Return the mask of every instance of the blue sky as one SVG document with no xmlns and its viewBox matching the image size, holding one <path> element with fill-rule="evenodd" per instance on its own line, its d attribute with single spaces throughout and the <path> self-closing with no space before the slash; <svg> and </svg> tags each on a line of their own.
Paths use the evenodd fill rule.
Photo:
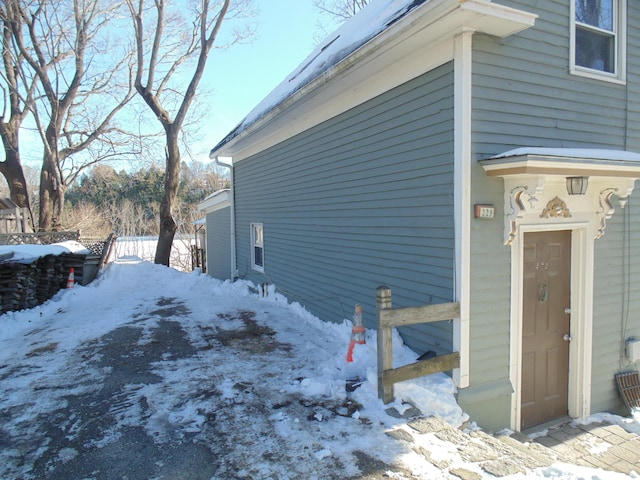
<svg viewBox="0 0 640 480">
<path fill-rule="evenodd" d="M 200 160 L 205 160 L 209 150 L 228 133 L 272 90 L 312 52 L 315 47 L 314 35 L 319 33 L 318 22 L 320 15 L 312 0 L 254 0 L 259 11 L 256 20 L 258 30 L 255 39 L 249 43 L 234 46 L 224 51 L 213 51 L 208 60 L 206 78 L 202 81 L 207 83 L 206 88 L 214 90 L 211 100 L 211 111 L 207 114 L 206 126 L 202 131 L 203 138 L 202 145 L 194 149 Z"/>
<path fill-rule="evenodd" d="M 190 150 L 195 160 L 208 162 L 208 152 L 228 133 L 265 97 L 314 50 L 320 30 L 318 24 L 320 20 L 327 25 L 331 20 L 328 16 L 322 16 L 311 0 L 254 0 L 257 16 L 252 21 L 257 27 L 256 37 L 247 43 L 235 45 L 225 50 L 213 49 L 209 56 L 204 76 L 198 89 L 196 100 L 204 104 L 203 125 L 198 134 L 191 137 Z M 21 135 L 22 142 L 23 164 L 39 169 L 41 165 L 42 151 L 41 143 L 34 130 L 22 130 Z M 126 168 L 126 165 L 114 164 L 117 169 Z M 183 150 L 183 157 L 188 161 L 187 152 Z M 190 74 L 190 70 L 186 68 L 185 73 Z"/>
</svg>

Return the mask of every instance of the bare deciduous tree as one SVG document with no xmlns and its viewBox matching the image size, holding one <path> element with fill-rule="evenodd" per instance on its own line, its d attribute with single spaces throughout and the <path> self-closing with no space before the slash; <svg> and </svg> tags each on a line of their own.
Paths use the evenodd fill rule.
<svg viewBox="0 0 640 480">
<path fill-rule="evenodd" d="M 113 226 L 109 221 L 107 216 L 94 205 L 86 203 L 81 203 L 73 208 L 64 210 L 62 217 L 62 225 L 65 230 L 72 231 L 77 230 L 82 232 L 84 238 L 107 238 L 110 233 L 114 231 Z"/>
<path fill-rule="evenodd" d="M 127 104 L 134 94 L 128 62 L 130 56 L 124 51 L 112 56 L 106 53 L 117 49 L 108 43 L 112 37 L 107 28 L 120 3 L 106 0 L 74 0 L 70 2 L 60 2 L 53 0 L 5 0 L 5 4 L 11 7 L 14 17 L 11 33 L 19 52 L 37 79 L 37 96 L 28 104 L 43 142 L 44 149 L 40 180 L 39 205 L 39 230 L 50 230 L 58 228 L 64 203 L 64 195 L 67 187 L 83 169 L 107 158 L 128 152 L 130 147 L 126 141 L 117 139 L 126 132 L 114 126 L 114 116 Z M 125 81 L 118 78 L 124 73 Z"/>
<path fill-rule="evenodd" d="M 322 42 L 329 33 L 343 22 L 352 17 L 360 10 L 366 6 L 372 0 L 314 0 L 314 5 L 318 10 L 322 16 L 328 19 L 326 23 L 321 17 L 317 22 L 318 31 L 313 35 L 317 43 Z"/>
<path fill-rule="evenodd" d="M 177 227 L 173 214 L 174 206 L 180 178 L 181 154 L 179 145 L 180 135 L 204 72 L 207 59 L 225 21 L 244 14 L 252 0 L 225 0 L 221 1 L 199 0 L 192 3 L 193 19 L 184 19 L 182 10 L 171 10 L 169 2 L 165 0 L 125 0 L 129 7 L 134 24 L 137 54 L 135 88 L 163 128 L 166 142 L 165 148 L 166 166 L 164 193 L 160 208 L 160 220 L 159 237 L 154 263 L 169 265 L 172 243 Z M 179 70 L 195 60 L 195 67 L 185 88 L 179 80 Z M 231 39 L 225 46 L 239 41 L 253 34 L 249 30 L 231 32 Z"/>
<path fill-rule="evenodd" d="M 34 83 L 25 77 L 23 66 L 24 60 L 15 46 L 12 35 L 12 22 L 21 22 L 20 18 L 13 15 L 10 4 L 0 4 L 0 15 L 2 67 L 0 71 L 0 89 L 2 93 L 2 109 L 0 113 L 0 135 L 4 149 L 4 160 L 0 162 L 0 172 L 5 178 L 9 187 L 10 197 L 17 205 L 28 209 L 33 223 L 33 215 L 28 188 L 23 169 L 19 146 L 19 137 L 20 129 L 28 113 L 27 104 L 33 91 Z"/>
<path fill-rule="evenodd" d="M 343 21 L 355 15 L 360 10 L 369 3 L 370 0 L 315 0 L 314 5 L 322 12 L 342 20 Z"/>
<path fill-rule="evenodd" d="M 123 199 L 115 203 L 105 205 L 103 209 L 103 215 L 108 218 L 112 226 L 113 231 L 120 236 L 149 236 L 154 234 L 157 228 L 157 223 L 155 218 L 148 215 L 149 211 L 157 212 L 159 205 L 154 202 L 144 207 L 137 205 L 129 199 Z"/>
</svg>

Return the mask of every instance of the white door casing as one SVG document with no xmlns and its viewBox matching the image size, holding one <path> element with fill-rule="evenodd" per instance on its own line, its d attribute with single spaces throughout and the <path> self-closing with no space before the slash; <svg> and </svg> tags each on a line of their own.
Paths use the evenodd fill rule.
<svg viewBox="0 0 640 480">
<path fill-rule="evenodd" d="M 511 292 L 510 379 L 514 389 L 512 400 L 511 429 L 518 430 L 521 423 L 520 410 L 521 401 L 522 339 L 523 245 L 524 234 L 530 232 L 539 232 L 561 230 L 572 230 L 571 285 L 571 340 L 569 354 L 569 396 L 568 400 L 569 416 L 583 418 L 590 415 L 591 365 L 592 322 L 593 262 L 593 236 L 588 224 L 581 222 L 563 223 L 560 229 L 557 224 L 524 224 L 519 226 L 517 235 L 512 244 L 511 257 L 511 271 L 512 277 Z"/>
</svg>

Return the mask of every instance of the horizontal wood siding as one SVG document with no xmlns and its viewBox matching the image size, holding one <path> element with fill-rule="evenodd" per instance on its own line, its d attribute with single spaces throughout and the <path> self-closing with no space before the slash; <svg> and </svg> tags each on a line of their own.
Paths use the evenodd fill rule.
<svg viewBox="0 0 640 480">
<path fill-rule="evenodd" d="M 453 294 L 454 223 L 453 218 L 453 68 L 447 64 L 253 157 L 237 163 L 235 170 L 237 241 L 237 262 L 240 276 L 256 282 L 270 282 L 292 301 L 298 301 L 323 320 L 339 322 L 352 318 L 355 304 L 363 304 L 365 323 L 370 329 L 375 327 L 375 289 L 384 284 L 392 289 L 394 306 L 409 306 L 452 301 Z M 452 343 L 451 322 L 441 322 L 432 326 L 408 327 L 404 331 L 406 342 L 419 351 L 434 349 L 440 352 L 450 351 Z M 249 225 L 254 222 L 264 223 L 264 275 L 251 270 Z"/>
<path fill-rule="evenodd" d="M 501 0 L 495 2 L 537 14 L 538 18 L 534 27 L 514 36 L 504 39 L 480 35 L 474 36 L 473 69 L 473 137 L 475 158 L 484 158 L 521 146 L 608 148 L 638 150 L 640 146 L 640 125 L 637 121 L 640 104 L 638 93 L 638 21 L 639 2 L 628 1 L 629 19 L 628 39 L 629 43 L 628 86 L 585 78 L 569 74 L 570 32 L 569 3 L 565 0 L 540 0 L 533 3 L 527 0 Z"/>
<path fill-rule="evenodd" d="M 231 279 L 231 269 L 230 208 L 226 207 L 206 214 L 207 236 L 207 246 L 206 250 L 207 260 L 207 271 L 211 276 L 223 280 Z"/>
<path fill-rule="evenodd" d="M 605 411 L 620 403 L 614 381 L 614 374 L 632 368 L 638 369 L 640 365 L 628 363 L 624 350 L 626 340 L 633 337 L 640 339 L 640 265 L 638 261 L 640 257 L 640 195 L 636 191 L 623 211 L 618 207 L 615 215 L 607 223 L 605 235 L 595 243 L 595 269 L 597 273 L 594 280 L 594 314 L 592 383 L 592 411 Z"/>
<path fill-rule="evenodd" d="M 509 379 L 510 311 L 511 282 L 510 275 L 510 247 L 504 246 L 503 231 L 504 206 L 503 195 L 504 188 L 502 178 L 487 178 L 483 169 L 478 165 L 472 165 L 472 187 L 471 204 L 492 204 L 496 209 L 494 219 L 471 219 L 470 242 L 470 268 L 472 281 L 470 295 L 470 374 L 474 384 L 480 384 Z"/>
<path fill-rule="evenodd" d="M 628 131 L 627 136 L 627 145 L 629 150 L 640 151 L 640 4 L 636 1 L 628 0 L 628 9 L 627 14 L 629 27 L 627 32 L 628 42 L 627 68 L 628 72 L 627 93 L 627 114 L 628 118 L 626 126 Z"/>
<path fill-rule="evenodd" d="M 551 147 L 608 148 L 640 152 L 640 3 L 628 0 L 628 43 L 627 84 L 623 85 L 571 75 L 569 71 L 569 52 L 570 32 L 569 3 L 565 0 L 493 0 L 500 4 L 535 13 L 539 16 L 534 27 L 505 39 L 476 34 L 473 39 L 472 159 L 479 160 L 522 146 Z M 510 247 L 503 246 L 503 180 L 487 177 L 481 167 L 474 163 L 472 167 L 472 203 L 493 203 L 496 207 L 496 219 L 491 221 L 471 219 L 471 377 L 473 382 L 489 382 L 507 378 L 509 354 Z M 592 386 L 592 411 L 618 407 L 613 374 L 621 365 L 621 340 L 624 335 L 637 334 L 640 327 L 638 280 L 639 239 L 638 222 L 633 203 L 638 204 L 636 193 L 631 206 L 631 220 L 627 220 L 631 253 L 631 282 L 621 276 L 623 218 L 619 211 L 609 223 L 604 237 L 596 242 L 596 274 L 594 294 L 594 354 Z M 623 299 L 629 299 L 629 315 L 625 333 L 621 331 Z"/>
</svg>

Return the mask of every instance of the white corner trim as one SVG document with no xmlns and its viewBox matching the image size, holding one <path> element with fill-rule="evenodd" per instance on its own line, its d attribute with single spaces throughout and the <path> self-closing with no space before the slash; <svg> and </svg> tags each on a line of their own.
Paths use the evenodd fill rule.
<svg viewBox="0 0 640 480">
<path fill-rule="evenodd" d="M 454 321 L 453 343 L 454 351 L 460 352 L 460 368 L 454 371 L 454 379 L 458 388 L 468 387 L 470 383 L 469 373 L 470 357 L 470 327 L 469 323 L 470 301 L 470 233 L 471 211 L 470 194 L 471 178 L 471 113 L 472 91 L 472 41 L 473 31 L 465 30 L 456 37 L 454 43 L 454 201 L 455 223 L 455 274 L 454 281 L 455 297 L 460 305 L 460 318 Z"/>
</svg>

